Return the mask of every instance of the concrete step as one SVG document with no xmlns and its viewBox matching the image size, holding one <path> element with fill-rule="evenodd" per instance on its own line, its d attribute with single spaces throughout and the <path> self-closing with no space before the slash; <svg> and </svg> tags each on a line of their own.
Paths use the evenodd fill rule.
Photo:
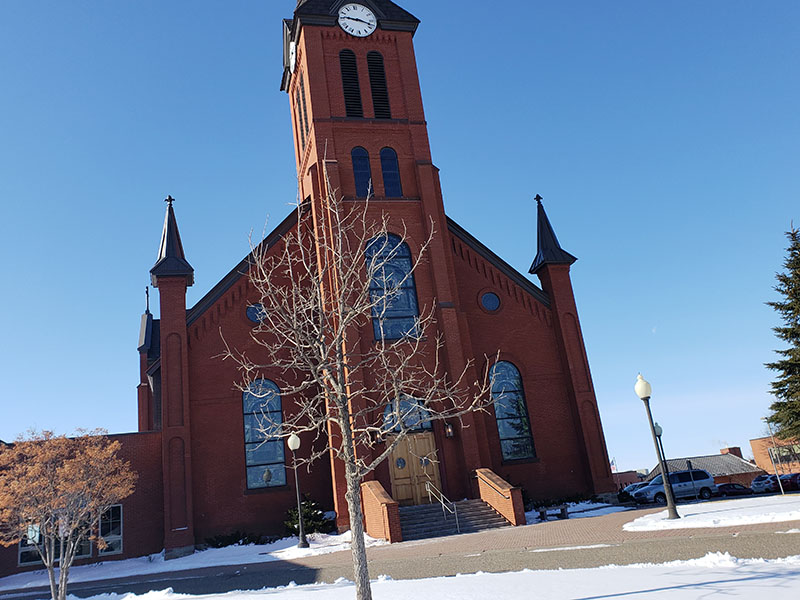
<svg viewBox="0 0 800 600">
<path fill-rule="evenodd" d="M 400 507 L 400 520 L 404 540 L 414 540 L 475 532 L 509 525 L 507 521 L 487 504 L 481 500 L 467 500 L 456 503 L 460 531 L 456 528 L 455 517 L 451 512 L 444 513 L 440 504 L 432 504 L 404 507 Z"/>
</svg>

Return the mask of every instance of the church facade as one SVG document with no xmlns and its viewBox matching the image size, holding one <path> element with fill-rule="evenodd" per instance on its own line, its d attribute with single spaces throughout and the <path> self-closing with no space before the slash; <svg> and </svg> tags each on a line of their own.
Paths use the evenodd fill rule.
<svg viewBox="0 0 800 600">
<path fill-rule="evenodd" d="M 434 230 L 426 261 L 418 265 L 394 322 L 400 337 L 423 305 L 432 308 L 446 369 L 456 374 L 487 356 L 499 357 L 492 376 L 503 383 L 504 395 L 485 411 L 465 416 L 464 423 L 436 421 L 411 437 L 436 459 L 421 467 L 392 457 L 374 470 L 372 481 L 400 505 L 427 502 L 420 486 L 429 480 L 449 498 L 476 498 L 481 494 L 475 472 L 488 472 L 539 500 L 615 491 L 570 277 L 574 257 L 561 248 L 542 205 L 538 202 L 538 248 L 530 273 L 538 276 L 539 286 L 521 274 L 446 215 L 438 173 L 431 155 L 413 44 L 419 20 L 389 0 L 300 0 L 291 19 L 284 20 L 284 59 L 281 89 L 288 94 L 300 194 L 312 223 L 321 218 L 329 188 L 338 190 L 346 204 L 370 197 L 370 211 L 388 216 L 389 227 L 399 232 L 411 258 Z M 140 475 L 136 493 L 113 511 L 109 526 L 120 542 L 102 556 L 90 549 L 86 560 L 139 556 L 164 550 L 179 556 L 212 537 L 235 532 L 281 534 L 287 510 L 295 504 L 295 482 L 285 441 L 267 439 L 256 428 L 253 395 L 235 388 L 241 377 L 234 364 L 219 359 L 225 348 L 220 331 L 231 346 L 247 349 L 262 308 L 249 276 L 247 257 L 192 307 L 186 307 L 186 289 L 194 283 L 194 272 L 181 243 L 175 211 L 169 198 L 157 262 L 151 271 L 152 284 L 158 289 L 159 318 L 147 310 L 142 317 L 139 345 L 138 432 L 112 436 L 122 442 L 124 455 Z M 340 530 L 349 526 L 342 465 L 333 457 L 300 471 L 303 492 L 336 513 Z M 266 410 L 279 421 L 287 407 L 275 378 L 265 374 L 257 384 L 272 395 Z M 0 550 L 0 573 L 36 564 L 27 548 Z M 291 213 L 264 241 L 270 246 L 298 227 L 298 212 Z M 306 456 L 325 442 L 305 438 L 297 455 Z M 360 333 L 364 345 L 374 343 L 376 332 L 368 323 Z"/>
</svg>

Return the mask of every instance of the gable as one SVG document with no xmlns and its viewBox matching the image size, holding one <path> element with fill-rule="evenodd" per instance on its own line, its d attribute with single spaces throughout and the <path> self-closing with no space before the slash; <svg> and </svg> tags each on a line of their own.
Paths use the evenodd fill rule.
<svg viewBox="0 0 800 600">
<path fill-rule="evenodd" d="M 534 300 L 536 304 L 546 308 L 550 308 L 550 299 L 544 291 L 507 263 L 449 217 L 447 217 L 448 230 L 454 236 L 453 245 L 453 250 L 456 255 L 465 259 L 474 267 L 480 269 L 479 265 L 468 255 L 464 256 L 457 244 L 458 241 L 470 251 L 488 263 L 492 269 L 496 270 L 499 276 L 498 284 L 502 287 L 511 295 L 517 297 L 518 301 L 525 302 L 518 293 L 522 292 L 528 301 Z"/>
</svg>

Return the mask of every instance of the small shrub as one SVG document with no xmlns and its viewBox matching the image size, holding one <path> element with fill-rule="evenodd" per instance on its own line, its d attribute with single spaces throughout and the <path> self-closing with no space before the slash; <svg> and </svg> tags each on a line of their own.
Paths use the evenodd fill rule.
<svg viewBox="0 0 800 600">
<path fill-rule="evenodd" d="M 263 544 L 274 540 L 276 538 L 257 534 L 242 532 L 238 530 L 227 534 L 221 534 L 205 539 L 206 546 L 213 548 L 221 548 L 236 545 Z"/>
<path fill-rule="evenodd" d="M 303 517 L 304 531 L 306 534 L 315 533 L 331 533 L 336 529 L 335 520 L 327 518 L 320 504 L 310 499 L 308 496 L 304 495 L 301 504 Z M 299 528 L 297 508 L 293 507 L 287 511 L 287 518 L 284 524 L 287 534 L 292 535 L 298 535 Z"/>
</svg>

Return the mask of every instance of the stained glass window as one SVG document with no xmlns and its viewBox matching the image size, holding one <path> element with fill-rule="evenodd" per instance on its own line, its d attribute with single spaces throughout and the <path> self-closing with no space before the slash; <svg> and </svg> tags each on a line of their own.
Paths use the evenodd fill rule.
<svg viewBox="0 0 800 600">
<path fill-rule="evenodd" d="M 493 366 L 490 374 L 491 390 L 503 459 L 510 460 L 534 458 L 535 452 L 524 392 L 519 371 L 512 363 L 505 361 L 500 361 Z"/>
<path fill-rule="evenodd" d="M 369 155 L 366 149 L 362 147 L 356 147 L 351 152 L 351 156 L 353 165 L 356 193 L 356 197 L 361 198 L 365 198 L 370 195 L 371 187 L 371 171 Z"/>
<path fill-rule="evenodd" d="M 383 429 L 384 433 L 399 432 L 404 428 L 413 431 L 432 430 L 432 424 L 426 408 L 420 404 L 418 399 L 407 396 L 401 396 L 401 398 L 395 400 L 386 406 L 384 412 Z"/>
<path fill-rule="evenodd" d="M 247 480 L 247 489 L 282 486 L 286 484 L 286 477 L 284 459 L 284 444 L 282 438 L 276 437 L 282 423 L 282 405 L 279 387 L 269 379 L 258 379 L 251 383 L 248 390 L 243 393 L 244 434 Z"/>
<path fill-rule="evenodd" d="M 412 271 L 413 265 L 409 247 L 399 236 L 392 234 L 384 234 L 371 239 L 366 250 L 366 262 L 368 270 L 372 272 L 370 287 L 370 294 L 374 304 L 372 311 L 374 335 L 376 340 L 384 339 L 391 340 L 416 335 L 419 312 L 414 277 Z"/>
<path fill-rule="evenodd" d="M 381 150 L 380 155 L 385 194 L 386 198 L 399 198 L 403 196 L 397 154 L 392 148 L 386 147 Z"/>
</svg>

